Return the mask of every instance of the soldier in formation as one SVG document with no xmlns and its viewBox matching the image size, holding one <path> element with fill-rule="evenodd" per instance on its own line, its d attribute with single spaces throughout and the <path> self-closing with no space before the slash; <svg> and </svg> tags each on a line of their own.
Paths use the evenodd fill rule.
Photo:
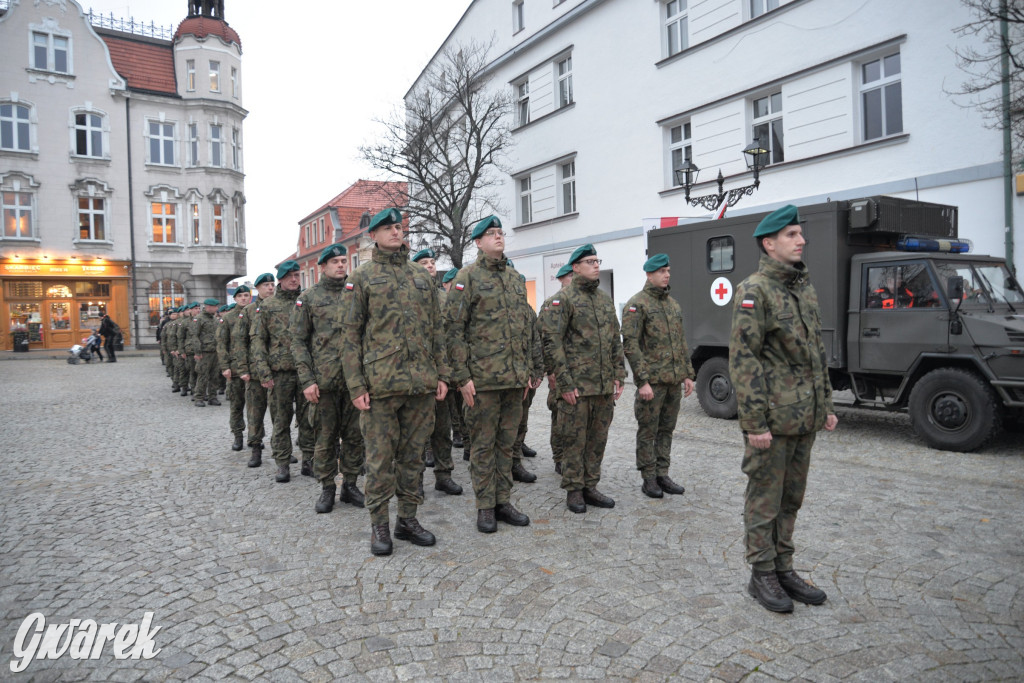
<svg viewBox="0 0 1024 683">
<path fill-rule="evenodd" d="M 194 405 L 198 407 L 205 407 L 207 403 L 214 406 L 220 405 L 217 395 L 219 371 L 216 350 L 216 329 L 218 325 L 216 315 L 220 302 L 214 298 L 206 298 L 203 303 L 202 312 L 198 315 L 190 328 L 186 342 L 186 351 L 193 354 L 196 365 L 196 385 Z"/>
<path fill-rule="evenodd" d="M 245 384 L 245 400 L 248 425 L 247 444 L 251 451 L 248 467 L 252 468 L 261 466 L 264 446 L 265 428 L 264 424 L 268 406 L 268 391 L 259 381 L 255 381 L 253 375 L 254 360 L 251 351 L 251 336 L 261 303 L 273 295 L 275 288 L 275 279 L 273 273 L 262 273 L 255 281 L 256 296 L 251 302 L 240 309 L 235 322 L 235 332 L 232 336 L 231 354 L 238 369 L 239 376 Z M 290 458 L 290 463 L 298 460 Z"/>
<path fill-rule="evenodd" d="M 548 396 L 546 404 L 551 414 L 551 422 L 549 443 L 556 473 L 562 475 L 561 459 L 563 448 L 563 441 L 558 420 L 558 402 L 561 398 L 558 392 L 553 369 L 545 363 L 544 371 L 548 379 Z M 543 302 L 538 320 L 538 332 L 544 325 L 543 317 L 554 315 L 551 304 L 554 299 L 561 296 L 561 292 L 571 283 L 573 274 L 572 265 L 567 263 L 560 267 L 556 274 L 556 278 L 560 285 L 560 290 Z"/>
<path fill-rule="evenodd" d="M 233 311 L 240 305 L 245 305 L 252 299 L 248 286 L 241 285 L 234 294 L 235 302 L 222 308 L 221 322 L 217 330 L 217 353 L 221 374 L 227 381 L 226 397 L 230 403 L 229 426 L 233 436 L 232 450 L 241 451 L 244 446 L 245 423 L 244 419 L 245 401 L 245 383 L 241 378 L 238 366 L 231 351 L 233 338 L 237 329 L 237 316 Z"/>
</svg>

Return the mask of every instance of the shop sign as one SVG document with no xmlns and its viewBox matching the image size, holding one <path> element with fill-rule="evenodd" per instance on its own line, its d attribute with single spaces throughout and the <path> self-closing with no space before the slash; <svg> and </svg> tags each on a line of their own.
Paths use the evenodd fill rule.
<svg viewBox="0 0 1024 683">
<path fill-rule="evenodd" d="M 43 277 L 50 276 L 127 277 L 129 272 L 118 264 L 104 264 L 100 265 L 63 263 L 6 263 L 0 263 L 0 275 L 9 276 L 26 276 Z"/>
</svg>

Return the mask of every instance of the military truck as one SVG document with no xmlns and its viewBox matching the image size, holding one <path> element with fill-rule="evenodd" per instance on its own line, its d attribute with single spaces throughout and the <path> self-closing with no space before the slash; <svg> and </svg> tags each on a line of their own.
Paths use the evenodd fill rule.
<svg viewBox="0 0 1024 683">
<path fill-rule="evenodd" d="M 832 386 L 850 405 L 907 411 L 915 432 L 931 447 L 955 451 L 977 450 L 1009 421 L 1019 424 L 1024 413 L 1024 295 L 1002 259 L 970 254 L 968 241 L 958 239 L 958 208 L 886 196 L 801 206 L 805 240 L 804 259 L 819 297 L 824 341 Z M 689 346 L 697 373 L 696 389 L 702 409 L 710 416 L 728 419 L 736 417 L 736 399 L 728 371 L 728 352 L 734 287 L 757 268 L 760 252 L 752 235 L 764 213 L 657 229 L 648 233 L 648 254 L 667 253 L 673 266 L 671 293 L 682 306 Z"/>
</svg>

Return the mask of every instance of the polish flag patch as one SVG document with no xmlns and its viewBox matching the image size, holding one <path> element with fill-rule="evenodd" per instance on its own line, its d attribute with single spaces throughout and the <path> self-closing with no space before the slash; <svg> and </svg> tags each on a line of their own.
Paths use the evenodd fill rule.
<svg viewBox="0 0 1024 683">
<path fill-rule="evenodd" d="M 741 308 L 748 309 L 754 309 L 754 300 L 750 299 L 743 299 L 741 303 Z"/>
<path fill-rule="evenodd" d="M 460 291 L 464 290 L 464 284 L 460 283 L 459 283 L 455 285 L 455 288 Z"/>
<path fill-rule="evenodd" d="M 553 300 L 552 302 L 552 306 L 559 306 L 560 304 L 560 300 Z"/>
<path fill-rule="evenodd" d="M 630 312 L 636 312 L 636 310 L 637 310 L 635 306 L 630 306 L 628 310 Z"/>
<path fill-rule="evenodd" d="M 303 307 L 301 306 L 303 305 L 301 300 L 296 300 L 296 306 L 299 308 Z"/>
<path fill-rule="evenodd" d="M 354 289 L 354 285 L 351 283 L 346 283 L 345 288 L 346 290 L 350 291 Z"/>
</svg>

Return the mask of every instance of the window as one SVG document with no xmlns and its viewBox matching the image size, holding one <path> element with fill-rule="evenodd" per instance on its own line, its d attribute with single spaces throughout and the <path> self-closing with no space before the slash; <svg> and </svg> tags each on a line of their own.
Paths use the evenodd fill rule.
<svg viewBox="0 0 1024 683">
<path fill-rule="evenodd" d="M 175 124 L 155 121 L 149 121 L 149 139 L 150 163 L 164 165 L 175 165 L 174 145 Z"/>
<path fill-rule="evenodd" d="M 162 243 L 169 244 L 175 242 L 176 204 L 163 202 L 151 202 L 151 209 L 153 232 L 152 239 L 154 243 Z"/>
<path fill-rule="evenodd" d="M 530 177 L 526 177 L 519 179 L 520 205 L 520 224 L 526 224 L 532 222 L 532 186 Z"/>
<path fill-rule="evenodd" d="M 681 185 L 674 172 L 692 161 L 691 128 L 691 123 L 688 121 L 669 127 L 669 147 L 671 182 L 673 186 Z"/>
<path fill-rule="evenodd" d="M 219 61 L 209 61 L 210 90 L 212 92 L 220 92 L 219 76 L 220 70 L 220 65 Z"/>
<path fill-rule="evenodd" d="M 75 117 L 75 153 L 80 156 L 97 157 L 103 157 L 103 117 L 98 114 L 90 113 L 77 113 Z"/>
<path fill-rule="evenodd" d="M 525 80 L 515 85 L 516 93 L 516 125 L 521 126 L 529 123 L 530 119 L 529 88 L 529 82 Z"/>
<path fill-rule="evenodd" d="M 575 160 L 560 165 L 560 169 L 562 193 L 561 198 L 561 213 L 564 215 L 576 212 L 576 193 Z"/>
<path fill-rule="evenodd" d="M 230 73 L 231 83 L 231 96 L 236 99 L 238 98 L 238 73 L 236 67 L 231 67 Z"/>
<path fill-rule="evenodd" d="M 234 222 L 235 244 L 242 245 L 245 243 L 243 231 L 242 212 L 242 208 L 240 204 L 236 202 L 233 207 L 234 213 Z"/>
<path fill-rule="evenodd" d="M 175 307 L 183 305 L 186 299 L 184 287 L 178 282 L 171 280 L 159 280 L 148 287 L 149 311 L 149 327 L 158 327 L 163 311 Z"/>
<path fill-rule="evenodd" d="M 573 103 L 572 57 L 570 55 L 557 63 L 558 93 L 559 100 L 556 107 L 563 107 Z"/>
<path fill-rule="evenodd" d="M 753 100 L 753 130 L 752 135 L 755 140 L 759 140 L 761 145 L 768 150 L 768 163 L 778 163 L 784 161 L 782 106 L 781 91 L 767 96 Z"/>
<path fill-rule="evenodd" d="M 708 271 L 712 273 L 721 272 L 731 272 L 734 268 L 734 241 L 731 236 L 720 237 L 712 238 L 707 241 L 707 263 Z"/>
<path fill-rule="evenodd" d="M 524 0 L 514 0 L 513 5 L 513 33 L 517 33 L 525 28 L 524 11 Z"/>
<path fill-rule="evenodd" d="M 779 8 L 779 0 L 750 0 L 750 14 L 751 18 L 757 17 L 767 12 Z"/>
<path fill-rule="evenodd" d="M 903 132 L 900 52 L 895 53 L 863 64 L 861 68 L 862 74 L 861 100 L 862 104 L 863 134 L 865 141 Z"/>
<path fill-rule="evenodd" d="M 665 29 L 667 52 L 668 57 L 688 48 L 688 27 L 687 0 L 671 0 L 665 3 L 666 18 L 665 23 Z"/>
<path fill-rule="evenodd" d="M 196 74 L 195 59 L 190 59 L 186 61 L 186 87 L 187 91 L 192 92 L 196 90 Z"/>
<path fill-rule="evenodd" d="M 304 227 L 304 246 L 307 248 L 311 246 L 311 231 L 310 224 L 306 224 Z"/>
<path fill-rule="evenodd" d="M 78 204 L 79 240 L 105 240 L 105 199 L 96 197 L 78 197 Z"/>
<path fill-rule="evenodd" d="M 189 123 L 189 165 L 194 167 L 199 165 L 199 147 L 198 124 L 194 123 Z"/>
<path fill-rule="evenodd" d="M 319 228 L 320 232 L 319 236 L 320 242 L 324 242 L 326 237 L 325 230 L 325 223 L 323 218 L 319 218 Z"/>
<path fill-rule="evenodd" d="M 4 231 L 3 238 L 34 238 L 33 227 L 32 194 L 28 192 L 10 191 L 5 190 L 2 194 L 2 207 Z"/>
<path fill-rule="evenodd" d="M 925 264 L 919 263 L 873 267 L 867 268 L 864 308 L 901 309 L 934 307 L 940 305 L 939 295 Z"/>
<path fill-rule="evenodd" d="M 224 222 L 224 205 L 221 203 L 215 203 L 213 206 L 213 243 L 220 245 L 224 244 L 223 224 Z"/>
<path fill-rule="evenodd" d="M 232 128 L 232 137 L 231 141 L 232 155 L 232 168 L 237 171 L 241 170 L 240 132 L 238 128 Z"/>
<path fill-rule="evenodd" d="M 200 209 L 198 203 L 190 203 L 190 210 L 192 225 L 192 243 L 197 246 L 200 242 Z"/>
<path fill-rule="evenodd" d="M 9 103 L 1 103 L 0 108 L 0 149 L 18 151 L 30 151 L 30 111 L 28 106 Z"/>
<path fill-rule="evenodd" d="M 222 136 L 222 126 L 217 124 L 212 124 L 210 127 L 210 165 L 216 167 L 223 167 L 223 160 L 224 142 Z"/>
<path fill-rule="evenodd" d="M 32 37 L 33 50 L 32 55 L 34 69 L 65 73 L 70 73 L 70 55 L 69 38 L 42 32 L 33 32 Z"/>
</svg>

